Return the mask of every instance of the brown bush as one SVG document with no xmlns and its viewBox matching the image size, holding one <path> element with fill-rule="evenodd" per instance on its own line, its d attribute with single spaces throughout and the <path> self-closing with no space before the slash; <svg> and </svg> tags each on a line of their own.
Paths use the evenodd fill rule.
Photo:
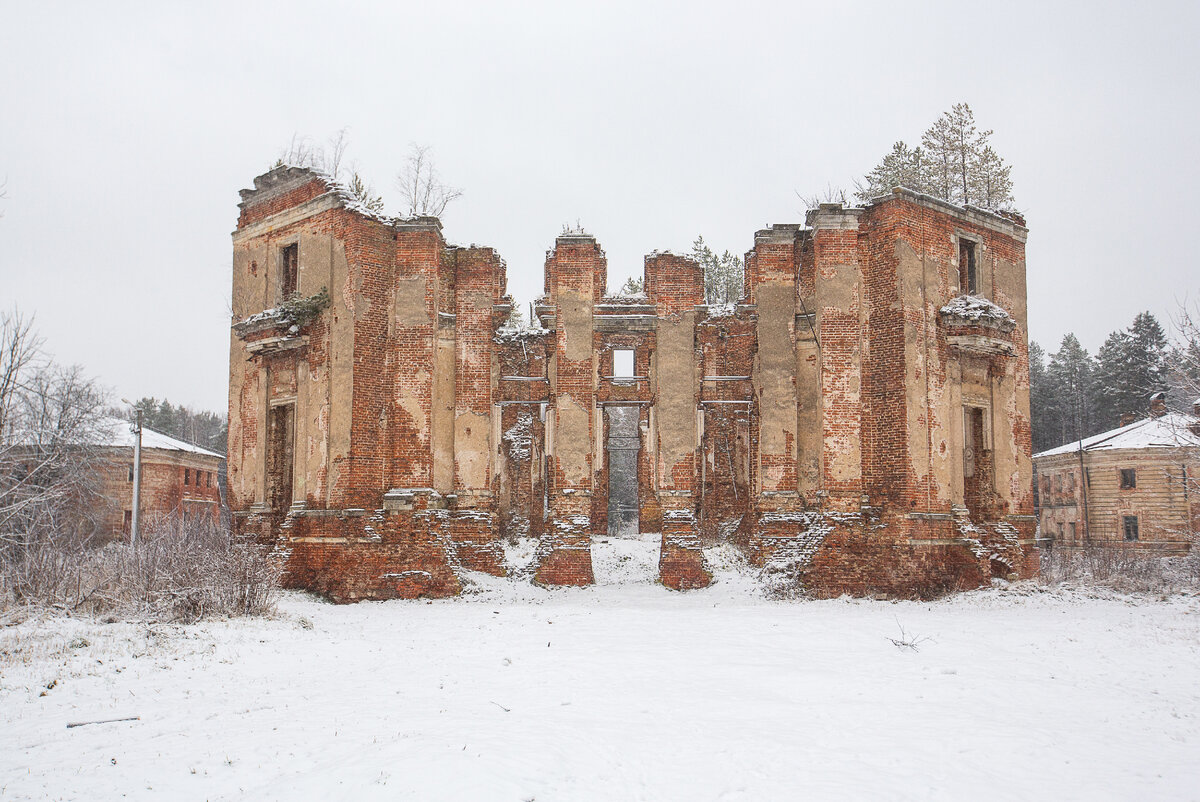
<svg viewBox="0 0 1200 802">
<path fill-rule="evenodd" d="M 1200 591 L 1200 545 L 1194 544 L 1188 556 L 1167 558 L 1138 553 L 1118 545 L 1091 543 L 1075 548 L 1060 548 L 1041 552 L 1041 580 L 1048 585 L 1073 584 L 1100 586 L 1126 593 L 1153 593 L 1162 594 Z"/>
<path fill-rule="evenodd" d="M 137 548 L 124 543 L 111 543 L 97 549 L 68 538 L 47 537 L 6 549 L 0 557 L 0 610 L 21 606 L 50 607 L 99 615 L 188 622 L 214 616 L 266 615 L 273 611 L 278 590 L 281 562 L 262 547 L 233 538 L 228 530 L 206 521 L 172 516 L 150 524 Z"/>
</svg>

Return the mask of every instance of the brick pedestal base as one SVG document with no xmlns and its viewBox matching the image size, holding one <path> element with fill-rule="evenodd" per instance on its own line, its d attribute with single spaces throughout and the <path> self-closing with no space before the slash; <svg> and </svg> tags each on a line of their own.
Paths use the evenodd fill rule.
<svg viewBox="0 0 1200 802">
<path fill-rule="evenodd" d="M 449 533 L 454 544 L 459 562 L 463 568 L 482 572 L 497 576 L 505 576 L 503 550 L 496 538 L 494 516 L 484 510 L 456 510 L 450 514 Z"/>
<path fill-rule="evenodd" d="M 705 566 L 694 514 L 690 507 L 683 509 L 664 509 L 662 541 L 659 564 L 659 577 L 662 585 L 675 590 L 687 590 L 707 587 L 712 582 L 712 575 Z"/>
<path fill-rule="evenodd" d="M 548 522 L 539 543 L 537 560 L 538 566 L 533 580 L 539 584 L 580 586 L 594 584 L 595 580 L 591 556 L 591 535 L 590 500 L 586 497 L 573 495 L 556 498 L 554 514 Z"/>
</svg>

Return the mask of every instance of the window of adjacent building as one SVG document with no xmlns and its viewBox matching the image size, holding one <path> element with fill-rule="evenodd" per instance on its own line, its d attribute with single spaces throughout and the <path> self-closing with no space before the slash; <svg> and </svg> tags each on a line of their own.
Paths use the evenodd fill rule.
<svg viewBox="0 0 1200 802">
<path fill-rule="evenodd" d="M 184 476 L 184 485 L 187 486 L 190 484 L 190 469 L 185 469 Z"/>
<path fill-rule="evenodd" d="M 1069 522 L 1068 526 L 1069 528 L 1069 534 L 1072 541 L 1076 540 L 1077 534 L 1077 522 Z"/>
<path fill-rule="evenodd" d="M 613 351 L 613 379 L 628 379 L 634 377 L 634 351 L 630 349 L 619 349 Z"/>
<path fill-rule="evenodd" d="M 206 487 L 211 489 L 212 485 L 212 472 L 210 471 L 205 473 L 206 479 Z"/>
<path fill-rule="evenodd" d="M 976 255 L 976 243 L 966 239 L 960 238 L 959 270 L 960 274 L 960 289 L 962 293 L 973 295 L 978 294 L 978 275 Z"/>
<path fill-rule="evenodd" d="M 295 293 L 297 289 L 298 265 L 298 244 L 294 243 L 283 248 L 281 262 L 281 295 L 285 300 Z"/>
<path fill-rule="evenodd" d="M 1138 516 L 1123 516 L 1123 521 L 1124 539 L 1127 541 L 1135 541 L 1139 540 L 1138 521 Z"/>
<path fill-rule="evenodd" d="M 132 482 L 134 478 L 134 468 L 131 464 L 127 470 L 127 481 Z"/>
<path fill-rule="evenodd" d="M 1130 469 L 1120 469 L 1120 489 L 1132 489 L 1136 488 L 1136 469 L 1128 468 Z"/>
<path fill-rule="evenodd" d="M 132 526 L 132 510 L 125 510 L 123 518 L 123 531 L 126 535 L 130 533 Z"/>
</svg>

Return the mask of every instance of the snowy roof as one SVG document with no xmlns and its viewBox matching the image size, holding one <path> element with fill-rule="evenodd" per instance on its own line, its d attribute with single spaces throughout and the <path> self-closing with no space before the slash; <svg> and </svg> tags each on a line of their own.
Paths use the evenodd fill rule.
<svg viewBox="0 0 1200 802">
<path fill-rule="evenodd" d="M 1169 413 L 1161 416 L 1144 419 L 1082 440 L 1082 449 L 1087 452 L 1128 449 L 1200 447 L 1200 437 L 1188 428 L 1196 424 L 1197 419 L 1191 416 L 1175 413 Z M 1073 453 L 1081 449 L 1080 440 L 1038 453 L 1034 457 L 1042 457 Z"/>
<path fill-rule="evenodd" d="M 142 447 L 186 452 L 225 459 L 222 455 L 157 431 L 143 425 L 142 438 Z M 135 435 L 132 430 L 132 425 L 129 421 L 113 417 L 109 417 L 98 428 L 104 433 L 100 444 L 111 447 L 133 447 L 135 443 Z"/>
</svg>

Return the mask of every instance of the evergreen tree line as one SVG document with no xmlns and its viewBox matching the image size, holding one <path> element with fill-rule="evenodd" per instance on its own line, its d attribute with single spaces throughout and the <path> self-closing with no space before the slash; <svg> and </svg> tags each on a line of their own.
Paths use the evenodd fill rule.
<svg viewBox="0 0 1200 802">
<path fill-rule="evenodd" d="M 1033 448 L 1035 453 L 1118 427 L 1123 416 L 1131 415 L 1138 419 L 1148 417 L 1150 395 L 1166 391 L 1169 408 L 1188 412 L 1197 389 L 1200 342 L 1184 333 L 1183 343 L 1171 344 L 1156 317 L 1147 311 L 1136 316 L 1128 328 L 1112 332 L 1095 355 L 1090 355 L 1072 332 L 1065 336 L 1056 352 L 1048 354 L 1037 342 L 1030 342 L 1030 381 Z"/>
<path fill-rule="evenodd" d="M 207 411 L 196 411 L 182 405 L 175 406 L 165 399 L 161 400 L 151 397 L 145 397 L 136 402 L 135 407 L 143 412 L 143 426 L 221 454 L 226 454 L 228 426 L 225 415 Z M 132 421 L 135 413 L 125 409 L 122 414 Z"/>
</svg>

